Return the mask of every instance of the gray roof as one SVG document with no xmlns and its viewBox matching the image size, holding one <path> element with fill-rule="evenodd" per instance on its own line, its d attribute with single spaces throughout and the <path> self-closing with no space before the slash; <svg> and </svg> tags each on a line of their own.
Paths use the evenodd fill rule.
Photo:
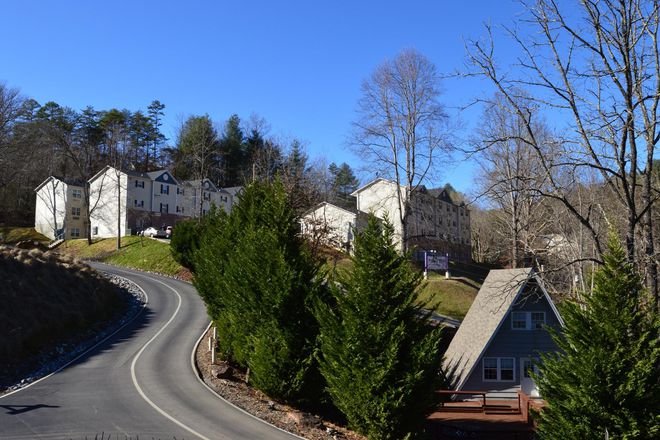
<svg viewBox="0 0 660 440">
<path fill-rule="evenodd" d="M 238 195 L 243 190 L 243 186 L 234 186 L 236 187 L 231 187 L 223 188 L 224 191 L 228 193 L 234 197 Z"/>
<path fill-rule="evenodd" d="M 460 389 L 472 372 L 505 317 L 529 279 L 533 276 L 533 268 L 524 268 L 520 269 L 513 269 L 491 270 L 485 280 L 445 354 L 445 365 L 450 371 L 455 369 L 456 379 L 455 389 Z"/>
</svg>

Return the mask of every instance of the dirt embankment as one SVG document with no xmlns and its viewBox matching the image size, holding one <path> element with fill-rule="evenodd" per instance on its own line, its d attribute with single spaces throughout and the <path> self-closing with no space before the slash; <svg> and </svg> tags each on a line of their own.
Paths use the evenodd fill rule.
<svg viewBox="0 0 660 440">
<path fill-rule="evenodd" d="M 127 306 L 126 293 L 77 259 L 35 249 L 29 250 L 0 246 L 0 389 L 25 369 L 52 350 L 58 344 L 101 327 L 109 320 L 121 314 Z"/>
</svg>

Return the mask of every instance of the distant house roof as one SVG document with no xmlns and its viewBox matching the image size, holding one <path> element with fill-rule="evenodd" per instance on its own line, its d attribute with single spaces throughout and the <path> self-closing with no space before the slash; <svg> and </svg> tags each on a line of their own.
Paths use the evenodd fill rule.
<svg viewBox="0 0 660 440">
<path fill-rule="evenodd" d="M 317 204 L 303 213 L 303 216 L 305 216 L 320 208 L 324 206 L 343 211 L 353 215 L 357 215 L 359 211 L 356 209 L 349 209 L 340 207 L 329 202 L 324 201 Z"/>
<path fill-rule="evenodd" d="M 218 188 L 210 179 L 206 178 L 204 179 L 200 179 L 184 181 L 182 183 L 183 185 L 195 187 L 195 188 L 201 186 L 202 182 L 207 183 L 208 183 L 207 190 L 215 192 L 222 192 L 222 191 L 218 189 Z"/>
<path fill-rule="evenodd" d="M 445 366 L 450 370 L 455 369 L 456 377 L 455 389 L 460 389 L 474 370 L 481 357 L 500 328 L 503 321 L 530 279 L 534 277 L 561 324 L 563 322 L 547 292 L 534 272 L 532 268 L 491 270 L 485 280 L 445 354 Z"/>
<path fill-rule="evenodd" d="M 66 184 L 66 185 L 82 187 L 84 186 L 84 180 L 71 178 L 66 178 L 54 175 L 51 175 L 36 187 L 34 191 L 38 191 L 49 182 L 52 180 L 57 180 L 62 182 Z"/>
<path fill-rule="evenodd" d="M 352 196 L 357 196 L 357 194 L 365 190 L 371 186 L 382 181 L 387 182 L 394 184 L 395 184 L 395 182 L 388 179 L 382 178 L 377 178 L 367 183 L 350 194 Z"/>
<path fill-rule="evenodd" d="M 236 196 L 243 190 L 243 186 L 234 186 L 236 187 L 231 187 L 223 188 L 224 191 L 235 197 Z"/>
</svg>

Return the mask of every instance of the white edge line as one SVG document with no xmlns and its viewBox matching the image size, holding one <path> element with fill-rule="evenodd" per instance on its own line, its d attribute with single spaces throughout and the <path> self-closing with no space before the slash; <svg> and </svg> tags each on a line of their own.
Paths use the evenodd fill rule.
<svg viewBox="0 0 660 440">
<path fill-rule="evenodd" d="M 194 346 L 191 355 L 191 366 L 195 376 L 199 382 L 217 398 L 246 415 L 269 426 L 298 439 L 307 440 L 306 438 L 285 430 L 269 422 L 254 415 L 233 403 L 229 401 L 219 394 L 203 381 L 200 376 L 201 374 L 196 365 L 195 360 L 195 355 L 199 345 L 212 324 L 212 322 L 210 322 L 197 341 Z"/>
<path fill-rule="evenodd" d="M 174 423 L 183 428 L 192 434 L 204 440 L 211 440 L 173 417 L 166 412 L 149 399 L 138 384 L 135 371 L 135 366 L 139 358 L 144 351 L 169 325 L 174 319 L 180 310 L 182 299 L 179 293 L 174 288 L 155 278 L 140 274 L 135 274 L 147 278 L 148 278 L 161 284 L 173 291 L 178 298 L 178 304 L 176 309 L 171 317 L 151 339 L 147 341 L 135 356 L 131 364 L 131 375 L 134 386 L 142 398 L 159 413 Z"/>
<path fill-rule="evenodd" d="M 113 274 L 114 275 L 129 281 L 137 286 L 142 291 L 145 296 L 145 300 L 140 310 L 128 321 L 118 328 L 113 332 L 66 363 L 47 375 L 37 380 L 32 382 L 25 386 L 3 395 L 0 395 L 0 399 L 5 398 L 21 391 L 25 390 L 38 383 L 47 379 L 70 365 L 111 338 L 130 324 L 142 314 L 148 303 L 148 297 L 142 288 L 140 288 L 137 284 L 126 278 L 119 275 Z"/>
</svg>

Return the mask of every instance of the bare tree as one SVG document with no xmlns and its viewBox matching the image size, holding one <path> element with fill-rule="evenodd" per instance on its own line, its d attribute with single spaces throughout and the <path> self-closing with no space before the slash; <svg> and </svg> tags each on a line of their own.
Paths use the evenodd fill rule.
<svg viewBox="0 0 660 440">
<path fill-rule="evenodd" d="M 660 52 L 657 41 L 660 19 L 658 2 L 650 0 L 582 1 L 578 12 L 573 8 L 568 12 L 554 0 L 537 0 L 526 4 L 527 16 L 518 22 L 519 27 L 504 28 L 518 48 L 518 64 L 508 71 L 502 71 L 496 62 L 491 28 L 487 27 L 489 38 L 485 41 L 474 41 L 468 44 L 468 58 L 474 74 L 487 77 L 525 124 L 526 135 L 522 139 L 536 154 L 549 185 L 543 196 L 561 202 L 569 213 L 590 233 L 600 258 L 604 250 L 603 239 L 591 216 L 592 210 L 583 213 L 576 208 L 569 195 L 570 187 L 555 176 L 570 174 L 577 176 L 594 170 L 599 176 L 600 183 L 607 187 L 625 217 L 624 234 L 628 258 L 647 270 L 649 286 L 658 305 L 657 257 L 654 246 L 651 208 L 659 195 L 653 191 L 651 182 L 655 147 L 660 135 L 657 125 L 660 99 Z M 548 157 L 544 152 L 526 108 L 538 105 L 552 112 L 554 119 L 568 122 L 560 130 L 560 149 L 555 157 Z M 644 236 L 643 258 L 637 257 L 635 236 Z"/>
<path fill-rule="evenodd" d="M 16 144 L 12 138 L 13 127 L 20 117 L 23 106 L 24 100 L 18 89 L 8 87 L 6 84 L 0 82 L 0 188 L 4 187 L 7 182 L 11 181 L 16 174 L 21 170 L 20 164 L 23 162 L 16 157 L 19 152 Z"/>
<path fill-rule="evenodd" d="M 384 61 L 362 85 L 362 96 L 358 103 L 358 118 L 353 124 L 352 144 L 359 155 L 369 162 L 373 170 L 384 177 L 389 177 L 397 183 L 397 197 L 399 217 L 402 227 L 402 240 L 404 252 L 408 245 L 407 224 L 411 209 L 410 197 L 422 185 L 433 172 L 443 149 L 447 148 L 447 116 L 440 102 L 439 77 L 435 66 L 427 57 L 412 49 L 401 51 L 393 60 Z"/>
<path fill-rule="evenodd" d="M 505 244 L 509 243 L 509 260 L 513 268 L 521 267 L 533 252 L 537 239 L 548 230 L 548 219 L 544 212 L 540 194 L 546 187 L 546 177 L 542 171 L 542 167 L 535 152 L 523 139 L 527 137 L 526 125 L 501 95 L 494 98 L 485 110 L 478 133 L 477 145 L 481 145 L 481 153 L 477 158 L 482 170 L 482 176 L 480 180 L 481 194 L 486 196 L 495 208 L 492 212 L 494 219 L 492 226 Z M 545 155 L 551 154 L 549 147 L 551 141 L 543 134 L 548 132 L 540 121 L 532 122 L 537 139 L 546 138 L 542 148 Z M 536 112 L 532 109 L 527 109 L 527 114 L 531 115 Z"/>
</svg>

